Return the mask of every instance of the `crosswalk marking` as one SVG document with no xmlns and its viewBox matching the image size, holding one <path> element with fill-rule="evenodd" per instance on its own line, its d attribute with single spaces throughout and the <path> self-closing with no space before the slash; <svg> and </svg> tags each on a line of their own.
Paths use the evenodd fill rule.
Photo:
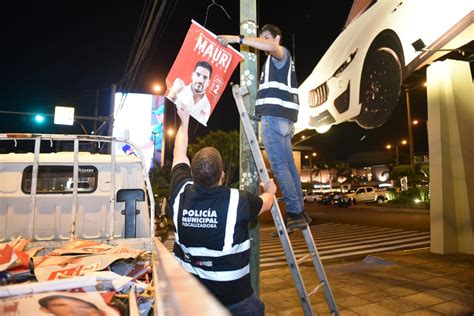
<svg viewBox="0 0 474 316">
<path fill-rule="evenodd" d="M 359 257 L 375 253 L 406 249 L 430 247 L 430 233 L 411 230 L 407 230 L 391 228 L 374 227 L 350 224 L 338 223 L 327 223 L 311 226 L 310 228 L 315 239 L 316 244 L 321 260 L 329 260 Z M 287 265 L 286 259 L 279 238 L 271 238 L 271 233 L 276 229 L 272 226 L 268 227 L 264 227 L 260 229 L 260 269 L 267 269 Z M 299 230 L 289 235 L 296 258 L 299 259 L 307 254 L 307 247 L 303 235 Z M 172 251 L 175 236 L 171 233 L 164 244 L 167 249 Z"/>
<path fill-rule="evenodd" d="M 340 259 L 348 258 L 356 256 L 362 256 L 374 253 L 406 249 L 428 247 L 430 244 L 430 236 L 429 232 L 424 232 L 409 230 L 363 226 L 359 225 L 336 223 L 326 223 L 318 225 L 311 226 L 311 228 L 321 260 Z M 277 238 L 272 238 L 271 233 L 275 228 L 268 227 L 261 229 L 260 246 L 260 265 L 261 269 L 266 269 L 278 266 L 286 265 L 286 259 Z M 290 235 L 291 244 L 298 260 L 307 254 L 307 250 L 302 233 L 298 231 Z"/>
<path fill-rule="evenodd" d="M 426 239 L 426 233 L 420 232 L 415 233 L 411 233 L 407 234 L 401 233 L 397 234 L 385 235 L 381 239 L 381 235 L 376 236 L 372 236 L 365 238 L 355 238 L 350 241 L 342 243 L 336 242 L 318 243 L 318 239 L 316 238 L 318 249 L 320 252 L 324 249 L 329 249 L 333 247 L 340 250 L 345 250 L 344 246 L 347 247 L 357 245 L 370 245 L 370 246 L 387 244 L 394 243 L 398 243 L 413 240 L 422 239 Z M 263 250 L 264 249 L 270 251 L 273 249 L 279 249 L 278 245 L 264 246 L 261 245 L 260 249 Z M 304 247 L 304 243 L 299 240 L 292 242 L 294 248 L 300 245 Z M 407 239 L 407 237 L 412 237 L 414 238 Z M 400 239 L 401 236 L 405 239 Z M 386 243 L 380 243 L 384 241 Z"/>
</svg>

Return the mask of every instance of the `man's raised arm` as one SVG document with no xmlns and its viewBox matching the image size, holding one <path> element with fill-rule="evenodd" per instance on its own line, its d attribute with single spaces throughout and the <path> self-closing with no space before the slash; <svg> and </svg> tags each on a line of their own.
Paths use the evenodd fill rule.
<svg viewBox="0 0 474 316">
<path fill-rule="evenodd" d="M 181 120 L 181 124 L 176 134 L 173 155 L 172 169 L 176 165 L 180 163 L 185 163 L 191 165 L 188 156 L 187 158 L 188 136 L 189 117 L 189 113 L 186 109 L 182 109 L 176 106 L 178 115 Z"/>
<path fill-rule="evenodd" d="M 280 35 L 275 38 L 268 38 L 252 37 L 246 36 L 241 39 L 238 35 L 217 35 L 217 40 L 221 45 L 226 46 L 229 44 L 235 44 L 240 43 L 257 49 L 263 51 L 267 52 L 276 58 L 280 60 L 284 57 L 284 53 L 283 49 L 280 45 Z"/>
</svg>

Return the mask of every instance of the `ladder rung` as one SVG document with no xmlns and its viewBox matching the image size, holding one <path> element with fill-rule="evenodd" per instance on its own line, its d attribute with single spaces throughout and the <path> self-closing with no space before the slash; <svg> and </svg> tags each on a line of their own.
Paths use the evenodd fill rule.
<svg viewBox="0 0 474 316">
<path fill-rule="evenodd" d="M 325 284 L 327 283 L 323 282 L 319 284 L 318 284 L 312 291 L 308 293 L 308 296 L 310 296 L 314 294 L 319 291 L 320 288 L 327 285 Z"/>
<path fill-rule="evenodd" d="M 316 254 L 314 253 L 309 253 L 305 255 L 304 256 L 297 260 L 297 264 L 299 264 L 305 261 L 307 260 L 305 259 L 307 259 L 314 256 Z"/>
</svg>

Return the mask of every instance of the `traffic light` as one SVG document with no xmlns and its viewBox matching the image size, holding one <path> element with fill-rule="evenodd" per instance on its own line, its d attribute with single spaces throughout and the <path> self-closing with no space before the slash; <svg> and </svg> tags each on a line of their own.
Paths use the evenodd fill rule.
<svg viewBox="0 0 474 316">
<path fill-rule="evenodd" d="M 41 124 L 45 121 L 45 116 L 41 114 L 36 114 L 34 118 L 34 119 L 36 123 Z"/>
</svg>

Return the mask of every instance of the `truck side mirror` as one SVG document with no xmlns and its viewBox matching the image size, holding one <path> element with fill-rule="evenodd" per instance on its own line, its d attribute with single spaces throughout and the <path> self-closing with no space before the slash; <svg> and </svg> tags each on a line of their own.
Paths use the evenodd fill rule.
<svg viewBox="0 0 474 316">
<path fill-rule="evenodd" d="M 122 211 L 121 214 L 125 215 L 125 238 L 136 238 L 136 217 L 139 213 L 136 203 L 138 201 L 145 201 L 145 192 L 141 189 L 120 189 L 117 193 L 117 202 L 125 202 L 125 210 Z"/>
</svg>

